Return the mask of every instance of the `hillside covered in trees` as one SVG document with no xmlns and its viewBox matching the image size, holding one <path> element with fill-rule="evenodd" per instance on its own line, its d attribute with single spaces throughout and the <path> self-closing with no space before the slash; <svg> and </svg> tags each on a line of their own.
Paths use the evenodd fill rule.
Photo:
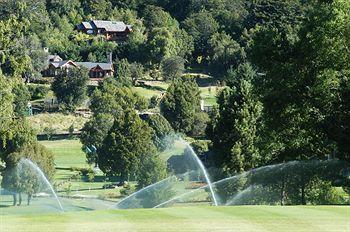
<svg viewBox="0 0 350 232">
<path fill-rule="evenodd" d="M 53 170 L 52 155 L 37 144 L 35 133 L 27 121 L 27 105 L 34 97 L 34 87 L 28 83 L 42 83 L 47 85 L 57 99 L 57 111 L 66 114 L 73 113 L 84 104 L 91 115 L 81 130 L 80 138 L 89 164 L 97 164 L 106 175 L 117 176 L 125 180 L 133 175 L 141 188 L 167 177 L 166 167 L 158 155 L 167 148 L 162 139 L 174 132 L 188 138 L 217 178 L 230 176 L 267 165 L 297 161 L 313 161 L 338 160 L 340 165 L 329 171 L 308 173 L 310 166 L 297 167 L 299 174 L 290 169 L 279 185 L 291 204 L 302 204 L 320 202 L 304 192 L 325 196 L 323 203 L 334 203 L 333 187 L 340 187 L 349 195 L 350 126 L 350 2 L 346 0 L 251 0 L 44 0 L 2 0 L 0 4 L 0 157 L 3 164 L 2 175 L 6 176 L 7 170 L 15 165 L 20 157 L 35 158 L 52 177 Z M 105 63 L 112 64 L 114 72 L 94 86 L 89 83 L 88 70 L 79 66 L 59 73 L 50 81 L 43 77 L 43 71 L 48 65 L 48 55 L 57 55 L 65 61 Z M 93 35 L 77 30 L 77 25 L 94 20 L 123 22 L 128 30 L 127 38 L 120 41 L 111 41 L 101 34 Z M 163 95 L 146 99 L 133 91 L 133 87 L 142 85 L 146 81 L 160 81 L 168 86 Z M 200 87 L 207 86 L 199 76 L 206 76 L 219 88 L 214 106 L 207 110 L 202 108 Z M 5 177 L 2 186 L 10 185 Z M 139 115 L 150 112 L 146 119 Z M 291 186 L 292 190 L 285 188 L 285 184 Z M 320 192 L 311 192 L 314 187 Z"/>
</svg>

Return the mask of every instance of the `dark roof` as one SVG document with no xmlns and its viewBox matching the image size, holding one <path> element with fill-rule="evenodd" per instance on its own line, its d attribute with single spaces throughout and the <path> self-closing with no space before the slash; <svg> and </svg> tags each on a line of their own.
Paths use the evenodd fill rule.
<svg viewBox="0 0 350 232">
<path fill-rule="evenodd" d="M 98 66 L 102 68 L 100 69 L 107 70 L 113 70 L 112 64 L 110 63 L 102 63 L 86 62 L 74 62 L 79 66 L 83 66 L 89 69 L 89 70 Z"/>
<path fill-rule="evenodd" d="M 49 63 L 55 67 L 55 68 L 59 68 L 63 66 L 69 62 L 74 63 L 72 64 L 76 64 L 72 61 L 68 60 L 62 60 L 64 61 L 55 62 L 51 62 Z"/>
<path fill-rule="evenodd" d="M 119 21 L 111 21 L 97 20 L 93 20 L 89 22 L 82 22 L 81 24 L 77 25 L 77 29 L 80 30 L 87 29 L 85 30 L 94 29 L 103 29 L 107 31 L 108 32 L 123 32 L 128 29 L 131 30 L 132 26 L 131 25 L 127 25 L 123 22 Z"/>
<path fill-rule="evenodd" d="M 71 62 L 75 65 L 77 66 L 81 66 L 85 67 L 90 70 L 97 67 L 98 65 L 101 69 L 105 70 L 109 70 L 107 71 L 113 70 L 113 65 L 110 63 L 104 63 L 86 62 L 75 62 L 68 60 L 64 60 L 66 61 L 55 62 L 51 62 L 49 63 L 55 67 L 55 68 L 59 68 L 65 65 L 66 63 Z"/>
</svg>

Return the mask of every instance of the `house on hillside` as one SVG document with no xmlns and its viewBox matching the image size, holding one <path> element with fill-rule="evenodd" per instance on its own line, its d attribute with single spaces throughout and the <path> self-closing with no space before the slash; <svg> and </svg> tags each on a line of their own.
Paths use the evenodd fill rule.
<svg viewBox="0 0 350 232">
<path fill-rule="evenodd" d="M 70 68 L 77 67 L 84 67 L 88 69 L 89 71 L 89 77 L 93 79 L 97 79 L 104 78 L 110 76 L 112 76 L 114 72 L 113 65 L 112 63 L 106 63 L 84 62 L 74 62 L 70 60 L 58 60 L 53 62 L 49 62 L 47 69 L 42 72 L 44 77 L 45 76 L 50 77 L 54 77 L 58 75 L 62 70 L 69 70 Z"/>
<path fill-rule="evenodd" d="M 88 22 L 83 22 L 80 24 L 76 26 L 76 30 L 83 32 L 90 35 L 104 35 L 107 41 L 121 41 L 126 40 L 128 36 L 132 31 L 132 27 L 131 25 L 127 25 L 123 22 L 119 21 L 110 21 L 96 20 L 92 20 Z"/>
<path fill-rule="evenodd" d="M 60 57 L 61 56 L 54 54 L 56 55 L 48 55 L 48 63 L 53 62 L 59 62 L 64 60 Z"/>
</svg>

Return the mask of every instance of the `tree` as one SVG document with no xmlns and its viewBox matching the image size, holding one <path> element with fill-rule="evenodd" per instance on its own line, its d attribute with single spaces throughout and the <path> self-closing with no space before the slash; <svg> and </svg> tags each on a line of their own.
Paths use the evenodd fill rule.
<svg viewBox="0 0 350 232">
<path fill-rule="evenodd" d="M 98 162 L 99 166 L 103 172 L 109 175 L 119 175 L 122 180 L 126 180 L 130 175 L 137 174 L 142 161 L 147 155 L 154 154 L 155 148 L 152 142 L 152 131 L 146 122 L 142 121 L 135 111 L 131 109 L 125 109 L 122 114 L 115 118 L 114 124 L 110 130 L 101 147 L 97 152 L 98 156 Z"/>
<path fill-rule="evenodd" d="M 205 57 L 208 55 L 209 41 L 212 35 L 218 31 L 219 25 L 210 12 L 204 11 L 200 11 L 202 12 L 192 14 L 183 22 L 185 30 L 193 37 L 195 50 L 194 55 L 196 59 L 198 55 Z"/>
<path fill-rule="evenodd" d="M 193 50 L 193 40 L 191 36 L 184 30 L 179 28 L 179 23 L 168 14 L 158 7 L 151 6 L 147 7 L 145 12 L 146 20 L 145 24 L 147 28 L 150 28 L 149 33 L 147 44 L 147 49 L 149 52 L 149 58 L 152 63 L 160 63 L 164 59 L 175 56 L 179 56 L 184 58 L 191 54 Z"/>
<path fill-rule="evenodd" d="M 148 47 L 150 59 L 153 63 L 159 63 L 165 58 L 166 58 L 177 55 L 178 51 L 176 38 L 174 36 L 173 32 L 168 28 L 163 27 L 161 28 L 153 28 L 151 32 L 150 33 L 148 41 Z"/>
<path fill-rule="evenodd" d="M 163 74 L 165 80 L 173 80 L 178 77 L 181 77 L 185 69 L 184 62 L 185 62 L 183 58 L 181 57 L 179 57 L 175 56 L 177 57 L 172 57 L 164 59 L 161 63 L 161 67 Z"/>
<path fill-rule="evenodd" d="M 152 184 L 162 181 L 162 183 L 159 183 L 154 186 L 151 191 L 146 191 L 138 196 L 135 197 L 140 199 L 140 204 L 145 208 L 152 208 L 170 199 L 175 196 L 175 192 L 172 187 L 172 181 L 170 180 L 163 181 L 167 175 L 165 162 L 157 155 L 147 155 L 141 164 L 138 176 L 138 184 L 137 188 L 141 189 Z"/>
<path fill-rule="evenodd" d="M 122 59 L 116 63 L 116 71 L 114 74 L 116 80 L 122 84 L 120 85 L 127 86 L 131 86 L 132 84 L 131 70 L 131 66 L 127 59 Z"/>
<path fill-rule="evenodd" d="M 259 155 L 257 146 L 258 136 L 257 132 L 261 115 L 262 107 L 261 103 L 257 99 L 253 92 L 253 87 L 252 82 L 256 76 L 256 71 L 247 63 L 242 65 L 235 71 L 231 70 L 228 72 L 229 88 L 224 89 L 219 95 L 217 100 L 219 106 L 217 114 L 213 117 L 208 133 L 213 143 L 213 148 L 221 156 L 216 158 L 217 165 L 222 168 L 225 173 L 230 174 L 239 173 L 257 166 L 259 161 Z"/>
<path fill-rule="evenodd" d="M 97 150 L 99 150 L 103 144 L 103 142 L 108 134 L 109 131 L 113 125 L 114 120 L 112 115 L 103 113 L 101 113 L 93 116 L 91 120 L 85 123 L 81 133 L 80 140 L 83 145 L 83 149 L 86 153 L 87 161 L 90 164 L 94 163 L 97 164 L 98 162 Z"/>
<path fill-rule="evenodd" d="M 23 117 L 28 111 L 28 103 L 30 102 L 31 96 L 29 91 L 27 87 L 23 82 L 21 79 L 17 79 L 17 80 L 13 82 L 13 86 L 12 90 L 14 98 L 14 109 L 15 115 L 19 117 Z"/>
<path fill-rule="evenodd" d="M 145 99 L 134 92 L 130 88 L 126 87 L 121 87 L 119 82 L 113 78 L 106 78 L 100 85 L 98 89 L 94 91 L 91 97 L 91 103 L 90 108 L 94 114 L 107 113 L 115 116 L 122 113 L 126 109 L 130 108 L 135 109 L 141 111 L 147 107 L 148 103 Z"/>
<path fill-rule="evenodd" d="M 150 6 L 146 6 L 145 10 L 143 12 L 144 19 L 146 28 L 150 28 L 148 29 L 155 28 L 169 28 L 178 27 L 178 23 L 177 20 L 172 18 L 169 13 L 165 11 L 160 7 L 152 5 L 148 5 Z"/>
<path fill-rule="evenodd" d="M 221 78 L 225 75 L 230 68 L 236 69 L 240 63 L 246 59 L 244 51 L 237 42 L 233 40 L 230 36 L 224 33 L 216 33 L 209 39 L 209 44 L 211 49 L 210 54 L 211 55 L 210 60 L 210 69 L 214 76 Z"/>
<path fill-rule="evenodd" d="M 185 133 L 190 133 L 194 126 L 195 114 L 200 111 L 200 91 L 194 79 L 187 77 L 183 77 L 174 80 L 167 90 L 165 95 L 161 102 L 161 111 L 163 115 L 169 122 L 171 124 L 175 131 Z"/>
<path fill-rule="evenodd" d="M 190 133 L 190 135 L 196 137 L 200 136 L 204 136 L 206 131 L 207 125 L 210 120 L 208 114 L 205 112 L 199 112 L 195 114 L 194 120 L 193 127 Z"/>
<path fill-rule="evenodd" d="M 33 162 L 37 164 L 40 169 L 44 172 L 46 177 L 51 178 L 53 177 L 55 171 L 54 164 L 54 158 L 52 153 L 48 151 L 45 147 L 37 142 L 35 142 L 31 144 L 26 144 L 18 151 L 10 155 L 7 160 L 6 165 L 3 176 L 2 183 L 1 182 L 2 187 L 8 190 L 19 194 L 19 205 L 21 205 L 22 198 L 21 197 L 21 193 L 26 193 L 28 196 L 28 201 L 27 203 L 29 206 L 32 195 L 48 187 L 46 186 L 42 186 L 43 182 L 42 178 L 32 166 L 20 159 L 28 159 Z M 16 197 L 14 194 L 14 205 L 16 205 Z"/>
<path fill-rule="evenodd" d="M 24 42 L 23 35 L 23 30 L 27 24 L 20 21 L 15 15 L 11 15 L 8 19 L 0 21 L 0 57 L 1 69 L 4 74 L 17 76 L 22 74 L 28 66 L 30 62 L 29 56 L 25 54 L 26 48 L 23 43 Z"/>
<path fill-rule="evenodd" d="M 162 161 L 158 155 L 152 154 L 153 155 L 149 155 L 145 156 L 141 164 L 139 169 L 137 178 L 138 182 L 137 189 L 141 189 L 147 186 L 158 182 L 166 178 L 167 175 L 165 162 L 163 160 Z"/>
<path fill-rule="evenodd" d="M 258 28 L 251 44 L 250 59 L 266 75 L 262 76 L 256 85 L 258 91 L 262 97 L 262 101 L 264 105 L 265 122 L 268 130 L 274 132 L 274 142 L 279 144 L 279 150 L 274 152 L 272 159 L 276 162 L 291 160 L 324 159 L 331 153 L 336 153 L 336 143 L 329 135 L 335 130 L 326 128 L 330 125 L 327 116 L 335 112 L 333 103 L 338 104 L 337 99 L 340 91 L 339 84 L 349 68 L 349 58 L 348 53 L 344 52 L 347 48 L 348 41 L 344 35 L 348 34 L 346 19 L 349 2 L 338 0 L 333 2 L 317 1 L 312 1 L 306 13 L 307 17 L 298 24 L 288 24 L 283 27 L 267 26 Z"/>
<path fill-rule="evenodd" d="M 246 18 L 244 23 L 247 28 L 254 28 L 257 24 L 264 25 L 270 25 L 274 27 L 283 28 L 285 25 L 296 24 L 300 23 L 305 15 L 304 16 L 304 11 L 308 3 L 307 1 L 291 0 L 287 1 L 269 0 L 258 0 L 251 3 L 248 9 L 249 13 Z"/>
<path fill-rule="evenodd" d="M 158 114 L 151 114 L 146 116 L 145 120 L 152 129 L 152 140 L 155 145 L 160 152 L 161 152 L 168 148 L 172 141 L 168 138 L 169 135 L 170 137 L 172 133 L 174 133 L 173 129 L 170 124 L 162 115 Z"/>
<path fill-rule="evenodd" d="M 13 108 L 13 95 L 10 84 L 6 78 L 0 73 L 0 103 L 1 101 L 0 108 L 0 140 L 0 144 L 3 145 L 7 140 L 11 138 L 11 135 L 10 130 L 14 115 Z M 0 147 L 0 158 L 2 158 L 2 152 Z"/>
<path fill-rule="evenodd" d="M 84 68 L 78 67 L 76 68 L 72 68 L 68 70 L 68 69 L 64 71 L 57 76 L 52 84 L 52 89 L 56 96 L 62 110 L 66 110 L 72 113 L 77 107 L 81 105 L 86 98 L 87 94 L 87 84 L 89 79 L 88 74 L 88 70 Z"/>
<path fill-rule="evenodd" d="M 112 5 L 110 1 L 108 0 L 88 0 L 82 2 L 82 6 L 87 15 L 91 15 L 92 16 L 97 18 L 95 19 L 100 19 L 100 20 L 104 19 L 108 19 L 107 18 L 112 8 Z"/>
<path fill-rule="evenodd" d="M 44 50 L 41 43 L 40 38 L 36 35 L 32 35 L 28 37 L 28 42 L 26 42 L 26 47 L 29 51 L 28 50 L 28 55 L 30 58 L 30 64 L 27 68 L 24 74 L 24 78 L 25 77 L 27 82 L 38 79 L 42 76 L 41 73 L 47 66 L 48 64 L 48 55 Z"/>
</svg>

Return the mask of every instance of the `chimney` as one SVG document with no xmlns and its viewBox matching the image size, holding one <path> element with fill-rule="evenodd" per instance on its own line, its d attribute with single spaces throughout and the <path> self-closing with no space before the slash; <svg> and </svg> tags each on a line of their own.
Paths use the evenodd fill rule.
<svg viewBox="0 0 350 232">
<path fill-rule="evenodd" d="M 45 47 L 43 49 L 45 53 L 49 53 L 49 48 Z"/>
</svg>

